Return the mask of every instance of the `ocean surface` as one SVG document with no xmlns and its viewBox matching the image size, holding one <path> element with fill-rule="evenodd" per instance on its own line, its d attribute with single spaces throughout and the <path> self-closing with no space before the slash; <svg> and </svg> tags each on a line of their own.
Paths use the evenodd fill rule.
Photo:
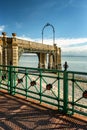
<svg viewBox="0 0 87 130">
<path fill-rule="evenodd" d="M 61 58 L 62 66 L 62 70 L 64 70 L 63 66 L 65 62 L 66 60 L 68 65 L 68 67 L 69 65 L 68 70 L 74 71 L 87 72 L 87 56 L 62 56 Z M 23 54 L 20 58 L 19 62 L 19 66 L 29 67 L 36 68 L 38 67 L 38 59 L 37 55 L 33 55 L 32 53 L 32 55 L 28 54 Z M 47 64 L 46 65 L 47 67 Z"/>
</svg>

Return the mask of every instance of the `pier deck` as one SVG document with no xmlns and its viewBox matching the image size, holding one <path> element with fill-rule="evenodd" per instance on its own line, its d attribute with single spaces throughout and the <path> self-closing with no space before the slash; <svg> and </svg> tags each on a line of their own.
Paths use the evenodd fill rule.
<svg viewBox="0 0 87 130">
<path fill-rule="evenodd" d="M 81 117 L 83 116 L 78 116 L 74 115 L 74 116 L 63 115 L 62 113 L 58 113 L 58 110 L 54 110 L 50 109 L 45 106 L 44 107 L 39 105 L 35 103 L 30 102 L 17 97 L 11 96 L 5 93 L 0 92 L 0 130 L 59 130 L 77 130 L 75 129 L 82 130 L 86 130 L 87 128 L 87 119 L 83 118 Z"/>
</svg>

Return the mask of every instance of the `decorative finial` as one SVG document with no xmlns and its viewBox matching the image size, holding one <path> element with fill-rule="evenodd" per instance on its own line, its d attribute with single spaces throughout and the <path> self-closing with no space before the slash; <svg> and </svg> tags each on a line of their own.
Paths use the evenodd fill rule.
<svg viewBox="0 0 87 130">
<path fill-rule="evenodd" d="M 69 66 L 68 65 L 66 61 L 65 60 L 65 64 L 63 65 L 65 72 Z"/>
<path fill-rule="evenodd" d="M 2 32 L 3 37 L 7 36 L 6 35 L 6 32 Z"/>
<path fill-rule="evenodd" d="M 16 33 L 12 33 L 12 36 L 15 37 L 16 37 Z"/>
</svg>

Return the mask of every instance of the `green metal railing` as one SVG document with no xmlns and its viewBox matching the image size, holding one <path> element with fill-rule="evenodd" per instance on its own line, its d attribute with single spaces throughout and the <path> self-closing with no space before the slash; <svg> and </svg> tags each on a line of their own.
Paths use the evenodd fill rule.
<svg viewBox="0 0 87 130">
<path fill-rule="evenodd" d="M 63 71 L 57 70 L 41 69 L 24 67 L 8 66 L 6 66 L 0 65 L 0 89 L 4 89 L 4 90 L 8 91 L 9 94 L 13 95 L 18 94 L 23 96 L 26 98 L 31 98 L 35 100 L 38 100 L 40 104 L 41 103 L 44 102 L 44 103 L 58 107 L 58 110 L 62 110 L 66 115 L 67 113 L 71 114 L 78 113 L 87 116 L 87 73 L 77 72 L 67 71 L 66 69 Z"/>
<path fill-rule="evenodd" d="M 79 72 L 75 72 L 69 71 L 67 72 L 68 74 L 68 96 L 69 94 L 68 99 L 69 97 L 68 103 L 69 107 L 68 110 L 72 112 L 73 115 L 75 112 L 80 114 L 85 115 L 87 116 L 87 73 Z"/>
</svg>

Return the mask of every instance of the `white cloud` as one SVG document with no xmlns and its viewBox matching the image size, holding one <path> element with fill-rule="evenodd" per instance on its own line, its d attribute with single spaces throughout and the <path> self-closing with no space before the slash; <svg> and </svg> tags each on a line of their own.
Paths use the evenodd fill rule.
<svg viewBox="0 0 87 130">
<path fill-rule="evenodd" d="M 35 40 L 28 37 L 26 37 L 23 33 L 23 35 L 18 37 L 17 35 L 18 40 L 19 39 L 21 39 L 31 41 L 35 41 Z"/>
<path fill-rule="evenodd" d="M 76 38 L 68 39 L 60 38 L 62 39 L 58 39 L 56 40 L 57 46 L 61 47 L 63 53 L 64 52 L 70 52 L 75 53 L 73 52 L 80 54 L 78 53 L 84 52 L 82 53 L 87 53 L 87 38 Z"/>
<path fill-rule="evenodd" d="M 87 42 L 87 38 L 72 38 L 68 39 L 64 38 L 58 38 L 60 39 L 56 39 L 56 43 L 60 46 L 63 47 L 61 46 L 66 47 L 72 45 L 78 44 L 81 43 L 81 44 Z"/>
<path fill-rule="evenodd" d="M 2 32 L 5 28 L 5 26 L 3 25 L 1 26 L 0 27 L 0 32 Z"/>
</svg>

